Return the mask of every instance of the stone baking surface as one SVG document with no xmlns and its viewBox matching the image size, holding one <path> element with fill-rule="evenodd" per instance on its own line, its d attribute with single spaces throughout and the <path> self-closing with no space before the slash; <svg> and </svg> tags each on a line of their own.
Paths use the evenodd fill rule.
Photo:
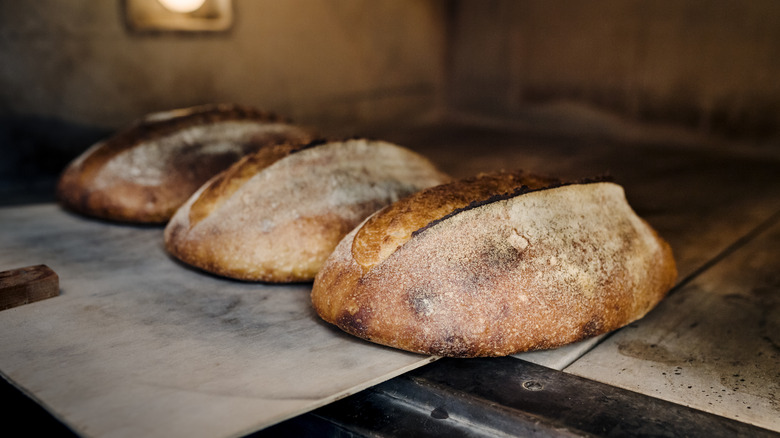
<svg viewBox="0 0 780 438">
<path fill-rule="evenodd" d="M 606 335 L 602 335 L 553 349 L 532 351 L 511 355 L 513 357 L 558 370 L 562 370 L 600 342 Z"/>
<path fill-rule="evenodd" d="M 312 310 L 309 299 L 311 284 L 271 285 L 226 280 L 187 268 L 171 259 L 163 249 L 162 228 L 119 225 L 82 218 L 65 212 L 53 204 L 0 209 L 0 271 L 45 263 L 60 276 L 60 296 L 0 312 L 0 371 L 5 378 L 23 390 L 79 435 L 109 437 L 152 437 L 156 436 L 223 437 L 244 435 L 315 408 L 435 360 L 431 357 L 403 352 L 358 340 L 321 321 Z"/>
<path fill-rule="evenodd" d="M 780 264 L 780 216 L 773 226 L 730 254 L 694 280 L 673 293 L 645 318 L 620 331 L 564 370 L 582 377 L 649 395 L 764 428 L 780 432 L 780 275 L 776 269 Z"/>
</svg>

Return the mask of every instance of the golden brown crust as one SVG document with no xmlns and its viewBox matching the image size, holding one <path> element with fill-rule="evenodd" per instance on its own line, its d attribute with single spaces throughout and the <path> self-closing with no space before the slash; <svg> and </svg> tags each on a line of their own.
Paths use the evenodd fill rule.
<svg viewBox="0 0 780 438">
<path fill-rule="evenodd" d="M 440 172 L 425 158 L 407 149 L 385 142 L 355 139 L 344 141 L 331 141 L 301 146 L 284 145 L 264 149 L 238 162 L 203 186 L 178 210 L 165 229 L 166 248 L 174 256 L 186 263 L 212 273 L 241 280 L 275 282 L 310 281 L 341 238 L 370 214 L 398 199 L 421 189 L 446 182 L 449 178 Z"/>
<path fill-rule="evenodd" d="M 218 207 L 220 203 L 227 199 L 254 175 L 281 159 L 286 157 L 292 153 L 321 143 L 298 144 L 285 143 L 266 147 L 253 154 L 248 154 L 224 171 L 218 174 L 208 182 L 208 187 L 197 199 L 190 208 L 189 223 L 194 226 Z"/>
<path fill-rule="evenodd" d="M 458 180 L 418 192 L 396 202 L 370 217 L 361 227 L 352 243 L 352 254 L 354 259 L 367 271 L 380 262 L 411 238 L 413 233 L 435 220 L 439 219 L 478 200 L 484 199 L 497 195 L 512 193 L 524 187 L 537 189 L 560 181 L 555 178 L 533 175 L 522 172 L 482 174 L 475 177 Z"/>
<path fill-rule="evenodd" d="M 116 221 L 142 223 L 165 223 L 173 213 L 200 185 L 244 155 L 267 145 L 281 142 L 304 143 L 313 140 L 314 134 L 308 130 L 295 126 L 276 114 L 241 105 L 221 104 L 194 107 L 152 114 L 137 121 L 108 139 L 94 145 L 71 163 L 62 173 L 57 186 L 57 199 L 63 207 L 85 215 Z"/>
<path fill-rule="evenodd" d="M 358 228 L 344 237 L 315 278 L 311 302 L 320 316 L 347 332 L 374 342 L 418 353 L 455 357 L 502 356 L 530 350 L 552 348 L 617 329 L 643 316 L 664 297 L 676 279 L 676 269 L 670 246 L 627 205 L 621 186 L 607 182 L 559 185 L 541 190 L 533 190 L 456 212 L 413 235 L 408 241 L 368 270 L 355 260 L 353 244 Z"/>
</svg>

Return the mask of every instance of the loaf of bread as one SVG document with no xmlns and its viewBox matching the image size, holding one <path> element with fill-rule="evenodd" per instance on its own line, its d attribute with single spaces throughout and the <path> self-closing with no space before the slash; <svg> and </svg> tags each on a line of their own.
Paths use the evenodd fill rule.
<svg viewBox="0 0 780 438">
<path fill-rule="evenodd" d="M 214 104 L 155 113 L 136 121 L 109 138 L 94 145 L 69 164 L 60 177 L 56 192 L 59 203 L 67 209 L 88 216 L 121 222 L 159 224 L 167 222 L 175 211 L 207 180 L 243 156 L 266 145 L 281 142 L 309 142 L 315 138 L 315 134 L 275 114 L 250 107 L 230 104 Z"/>
<path fill-rule="evenodd" d="M 495 173 L 450 183 L 413 194 L 373 214 L 341 241 L 315 278 L 311 298 L 315 311 L 326 321 L 351 334 L 376 343 L 423 354 L 457 357 L 502 356 L 533 350 L 554 348 L 616 329 L 644 316 L 664 297 L 677 278 L 676 265 L 669 245 L 629 207 L 621 186 L 603 179 L 570 184 L 520 173 Z"/>
<path fill-rule="evenodd" d="M 408 149 L 387 142 L 362 139 L 315 141 L 307 145 L 285 144 L 264 148 L 243 158 L 200 188 L 175 214 L 166 227 L 164 235 L 167 251 L 184 263 L 214 274 L 246 281 L 287 282 L 310 281 L 341 238 L 373 212 L 404 196 L 450 180 L 426 158 Z"/>
</svg>

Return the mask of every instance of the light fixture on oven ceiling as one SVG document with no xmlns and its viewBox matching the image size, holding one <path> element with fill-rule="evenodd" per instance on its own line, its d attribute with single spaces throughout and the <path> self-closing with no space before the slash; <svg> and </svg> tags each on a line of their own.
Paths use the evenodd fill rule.
<svg viewBox="0 0 780 438">
<path fill-rule="evenodd" d="M 191 13 L 203 6 L 206 0 L 158 0 L 165 8 L 173 12 L 182 13 Z"/>
<path fill-rule="evenodd" d="M 232 0 L 125 0 L 125 16 L 129 30 L 135 31 L 181 31 L 204 32 L 215 32 L 228 30 L 233 23 Z"/>
</svg>

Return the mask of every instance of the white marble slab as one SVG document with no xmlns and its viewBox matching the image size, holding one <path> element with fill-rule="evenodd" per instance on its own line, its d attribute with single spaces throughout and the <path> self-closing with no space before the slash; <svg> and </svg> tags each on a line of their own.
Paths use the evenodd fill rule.
<svg viewBox="0 0 780 438">
<path fill-rule="evenodd" d="M 780 218 L 772 228 L 758 235 L 667 298 L 645 318 L 616 333 L 564 370 L 569 373 L 621 387 L 771 430 L 780 432 L 780 250 Z"/>
<path fill-rule="evenodd" d="M 163 248 L 162 229 L 108 224 L 71 215 L 50 204 L 46 205 L 0 209 L 0 270 L 40 264 L 49 265 L 60 276 L 61 296 L 0 312 L 0 371 L 4 377 L 25 391 L 78 434 L 91 437 L 227 437 L 244 435 L 320 406 L 430 362 L 435 358 L 389 349 L 354 338 L 321 321 L 311 309 L 309 300 L 310 284 L 274 286 L 225 280 L 189 269 L 168 257 Z"/>
</svg>

